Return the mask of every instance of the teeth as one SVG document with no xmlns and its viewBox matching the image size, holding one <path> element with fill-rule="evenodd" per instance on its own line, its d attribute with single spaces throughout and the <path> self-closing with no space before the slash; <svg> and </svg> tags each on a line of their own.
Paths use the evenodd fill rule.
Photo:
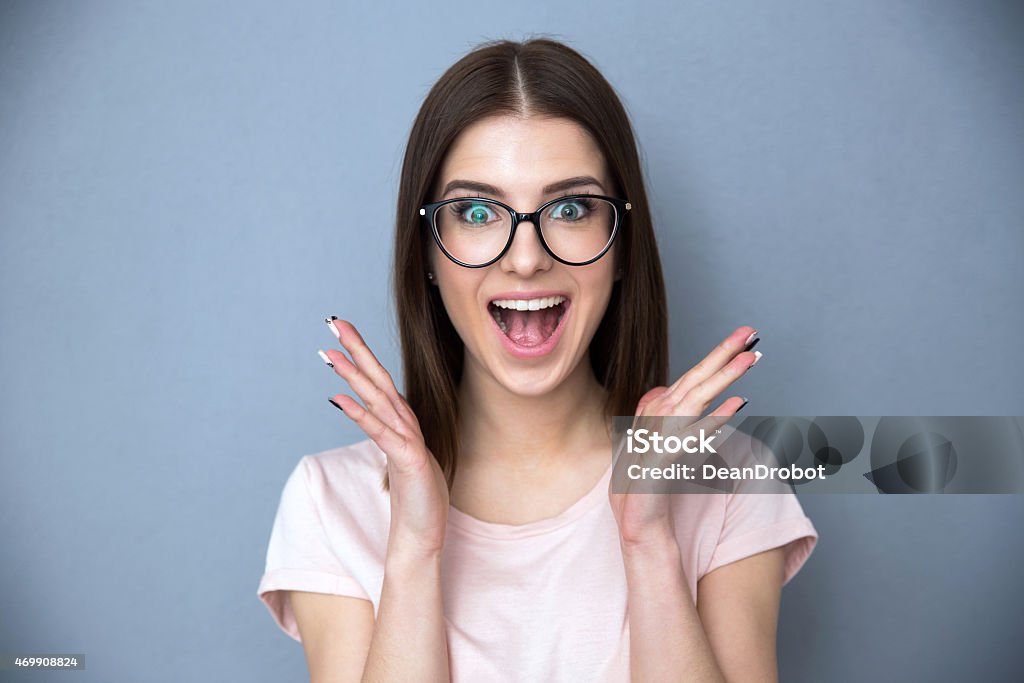
<svg viewBox="0 0 1024 683">
<path fill-rule="evenodd" d="M 517 310 L 529 310 L 534 311 L 555 306 L 565 301 L 566 297 L 562 296 L 552 296 L 532 299 L 514 299 L 496 300 L 492 302 L 494 306 L 501 308 Z M 495 313 L 496 320 L 498 319 L 496 312 Z"/>
<path fill-rule="evenodd" d="M 564 296 L 556 295 L 556 296 L 536 298 L 534 299 L 513 299 L 497 300 L 490 302 L 496 307 L 488 309 L 503 333 L 507 333 L 508 329 L 506 324 L 503 320 L 499 309 L 520 310 L 529 310 L 534 311 L 556 306 L 567 300 Z M 561 313 L 558 320 L 561 320 Z"/>
</svg>

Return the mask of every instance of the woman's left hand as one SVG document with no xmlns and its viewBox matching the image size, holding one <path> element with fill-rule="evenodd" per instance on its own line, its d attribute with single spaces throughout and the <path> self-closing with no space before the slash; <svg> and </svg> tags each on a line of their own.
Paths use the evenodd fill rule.
<svg viewBox="0 0 1024 683">
<path fill-rule="evenodd" d="M 699 363 L 668 387 L 656 387 L 645 394 L 639 402 L 635 414 L 633 428 L 658 429 L 658 417 L 674 416 L 695 418 L 703 413 L 717 396 L 743 375 L 761 356 L 760 352 L 749 351 L 757 330 L 752 327 L 742 326 L 729 335 Z M 610 485 L 609 498 L 618 527 L 621 541 L 624 546 L 639 546 L 649 543 L 675 542 L 669 494 L 632 491 L 613 493 Z M 746 402 L 743 397 L 733 396 L 726 400 L 708 417 L 694 422 L 686 430 L 695 434 L 702 428 L 707 432 L 712 431 L 728 421 Z M 650 491 L 650 483 L 642 483 L 636 486 L 643 491 Z"/>
</svg>

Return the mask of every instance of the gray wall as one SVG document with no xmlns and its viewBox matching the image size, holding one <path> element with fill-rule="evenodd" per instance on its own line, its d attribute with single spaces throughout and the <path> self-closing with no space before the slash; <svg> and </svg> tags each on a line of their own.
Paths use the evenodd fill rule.
<svg viewBox="0 0 1024 683">
<path fill-rule="evenodd" d="M 443 70 L 479 40 L 544 32 L 567 41 L 595 61 L 623 96 L 639 135 L 670 289 L 673 373 L 682 373 L 737 324 L 759 326 L 765 360 L 738 385 L 752 398 L 748 413 L 766 415 L 1022 415 L 1023 279 L 1017 261 L 1024 245 L 1023 11 L 1018 4 L 991 2 L 519 2 L 488 9 L 467 1 L 394 10 L 385 4 L 189 3 L 25 2 L 0 4 L 0 539 L 0 651 L 86 652 L 88 667 L 75 681 L 298 680 L 306 673 L 301 647 L 279 632 L 255 594 L 278 495 L 299 456 L 364 438 L 323 399 L 343 387 L 315 355 L 332 340 L 321 319 L 331 313 L 356 320 L 388 368 L 400 369 L 386 281 L 394 203 L 404 140 L 421 98 Z M 785 591 L 779 640 L 783 681 L 1005 680 L 1022 666 L 1022 496 L 872 496 L 801 497 L 822 538 L 809 563 Z"/>
</svg>

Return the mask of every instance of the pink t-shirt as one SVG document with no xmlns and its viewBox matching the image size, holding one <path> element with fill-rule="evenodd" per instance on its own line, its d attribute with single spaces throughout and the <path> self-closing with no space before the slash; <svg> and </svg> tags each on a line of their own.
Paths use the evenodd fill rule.
<svg viewBox="0 0 1024 683">
<path fill-rule="evenodd" d="M 451 507 L 442 564 L 443 598 L 451 676 L 453 682 L 506 681 L 629 681 L 629 632 L 626 584 L 616 525 L 608 500 L 610 468 L 590 492 L 557 516 L 519 526 L 484 522 Z M 303 457 L 286 482 L 271 533 L 265 569 L 257 592 L 279 626 L 296 641 L 301 639 L 285 590 L 294 590 L 353 596 L 371 601 L 376 615 L 381 592 L 390 516 L 388 494 L 379 486 L 385 470 L 385 455 L 370 439 Z M 817 541 L 817 533 L 794 494 L 678 494 L 673 503 L 676 533 L 691 595 L 695 597 L 697 580 L 717 567 L 778 546 L 785 546 L 785 582 L 789 581 L 806 561 Z"/>
</svg>

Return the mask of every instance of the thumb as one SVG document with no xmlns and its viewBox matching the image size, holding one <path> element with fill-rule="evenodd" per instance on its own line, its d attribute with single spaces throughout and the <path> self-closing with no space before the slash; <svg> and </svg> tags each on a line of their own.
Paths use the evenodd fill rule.
<svg viewBox="0 0 1024 683">
<path fill-rule="evenodd" d="M 639 415 L 648 404 L 655 400 L 668 391 L 669 388 L 664 386 L 660 386 L 652 389 L 643 395 L 638 403 L 635 415 Z"/>
</svg>

